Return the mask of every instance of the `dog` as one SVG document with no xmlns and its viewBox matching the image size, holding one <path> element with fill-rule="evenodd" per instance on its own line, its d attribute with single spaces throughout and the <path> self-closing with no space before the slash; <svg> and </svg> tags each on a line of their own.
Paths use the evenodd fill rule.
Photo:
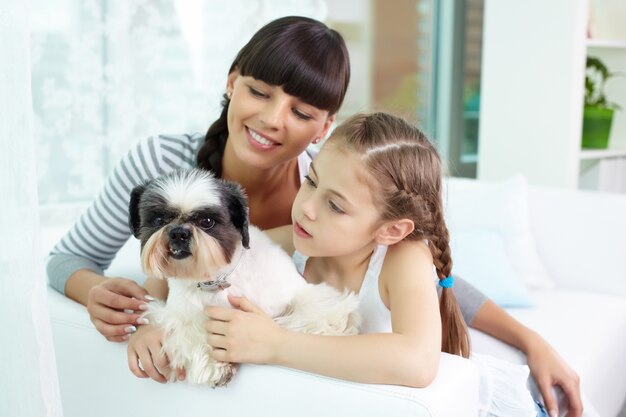
<svg viewBox="0 0 626 417">
<path fill-rule="evenodd" d="M 131 193 L 129 207 L 129 224 L 134 236 L 141 240 L 141 262 L 144 273 L 149 277 L 167 279 L 169 290 L 167 302 L 151 302 L 145 315 L 151 323 L 163 328 L 166 333 L 162 351 L 169 357 L 171 369 L 184 368 L 188 381 L 213 387 L 226 385 L 237 369 L 234 364 L 216 361 L 211 355 L 212 347 L 208 345 L 205 325 L 207 318 L 203 311 L 207 305 L 231 307 L 226 295 L 245 296 L 271 317 L 283 328 L 315 334 L 336 335 L 349 335 L 358 333 L 360 319 L 356 294 L 346 291 L 340 292 L 325 284 L 309 285 L 297 271 L 288 254 L 275 244 L 257 227 L 249 225 L 247 200 L 243 191 L 238 184 L 215 178 L 212 173 L 198 169 L 176 171 L 135 187 Z"/>
</svg>

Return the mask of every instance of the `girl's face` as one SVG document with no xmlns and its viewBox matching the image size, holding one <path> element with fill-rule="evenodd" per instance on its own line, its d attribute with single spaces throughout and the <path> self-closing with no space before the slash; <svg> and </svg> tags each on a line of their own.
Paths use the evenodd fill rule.
<svg viewBox="0 0 626 417">
<path fill-rule="evenodd" d="M 334 119 L 328 112 L 305 103 L 299 99 L 284 92 L 281 87 L 272 85 L 248 76 L 242 76 L 236 71 L 229 75 L 227 89 L 232 92 L 228 115 L 229 140 L 237 157 L 250 165 L 263 169 L 268 169 L 289 161 L 298 156 L 314 140 L 325 136 Z"/>
<path fill-rule="evenodd" d="M 367 184 L 364 180 L 368 175 L 359 154 L 328 141 L 310 166 L 309 172 L 298 193 L 292 207 L 293 236 L 295 248 L 304 255 L 320 257 L 325 256 L 341 256 L 353 253 L 369 245 L 376 237 L 378 229 L 384 223 L 379 220 L 379 211 L 373 202 L 371 185 Z"/>
</svg>

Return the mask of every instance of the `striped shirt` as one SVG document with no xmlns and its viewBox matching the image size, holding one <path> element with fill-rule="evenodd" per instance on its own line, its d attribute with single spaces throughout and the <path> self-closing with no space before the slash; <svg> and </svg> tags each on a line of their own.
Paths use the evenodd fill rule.
<svg viewBox="0 0 626 417">
<path fill-rule="evenodd" d="M 98 196 L 59 242 L 53 247 L 47 262 L 47 272 L 50 285 L 59 292 L 64 294 L 66 282 L 73 273 L 80 269 L 88 269 L 102 275 L 109 266 L 122 246 L 126 243 L 132 234 L 128 224 L 130 192 L 134 187 L 147 181 L 176 170 L 196 167 L 196 156 L 204 140 L 204 134 L 196 133 L 192 134 L 153 136 L 141 141 L 120 160 Z M 464 317 L 469 324 L 486 298 L 483 294 L 468 283 L 457 278 L 455 285 L 455 291 L 459 300 Z M 307 173 L 315 151 L 307 150 L 298 157 L 298 167 L 301 180 Z"/>
</svg>

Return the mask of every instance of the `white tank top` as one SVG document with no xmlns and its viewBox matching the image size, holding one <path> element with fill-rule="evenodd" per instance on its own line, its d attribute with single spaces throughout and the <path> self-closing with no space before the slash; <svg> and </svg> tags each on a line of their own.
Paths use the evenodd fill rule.
<svg viewBox="0 0 626 417">
<path fill-rule="evenodd" d="M 382 245 L 378 245 L 375 249 L 370 259 L 361 287 L 358 292 L 359 303 L 359 307 L 362 317 L 361 333 L 389 333 L 392 331 L 391 326 L 391 316 L 390 311 L 384 304 L 380 295 L 379 286 L 379 278 L 380 274 L 387 250 L 387 246 Z M 307 259 L 307 257 L 295 251 L 292 257 L 293 261 L 296 266 L 299 273 L 303 275 Z"/>
</svg>

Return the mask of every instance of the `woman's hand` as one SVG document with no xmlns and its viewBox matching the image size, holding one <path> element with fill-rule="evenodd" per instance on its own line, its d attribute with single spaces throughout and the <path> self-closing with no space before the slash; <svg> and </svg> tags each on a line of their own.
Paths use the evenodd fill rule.
<svg viewBox="0 0 626 417">
<path fill-rule="evenodd" d="M 228 299 L 235 309 L 216 307 L 209 307 L 205 309 L 208 319 L 206 327 L 209 334 L 208 343 L 215 349 L 213 353 L 214 358 L 220 361 L 239 363 L 255 363 L 262 364 L 271 363 L 275 360 L 284 332 L 273 320 L 258 307 L 244 297 L 229 296 Z"/>
<path fill-rule="evenodd" d="M 128 364 L 131 371 L 134 375 L 140 378 L 145 378 L 149 377 L 154 380 L 161 383 L 166 383 L 168 380 L 172 371 L 169 365 L 169 360 L 162 350 L 164 334 L 164 330 L 154 325 L 144 325 L 139 328 L 130 338 L 127 350 Z M 176 370 L 178 380 L 182 380 L 186 377 L 183 370 Z"/>
<path fill-rule="evenodd" d="M 97 330 L 109 341 L 120 342 L 128 340 L 130 334 L 134 332 L 137 324 L 147 324 L 147 320 L 141 317 L 144 310 L 148 307 L 146 301 L 153 300 L 145 289 L 134 281 L 124 278 L 109 278 L 104 280 L 99 284 L 94 286 L 89 290 L 87 304 L 87 308 L 92 322 Z"/>
<path fill-rule="evenodd" d="M 567 417 L 581 417 L 583 409 L 580 388 L 580 382 L 579 377 L 544 339 L 537 335 L 526 351 L 527 361 L 529 367 L 543 398 L 545 407 L 551 417 L 558 417 L 558 406 L 557 401 L 552 392 L 552 386 L 559 385 L 565 394 L 569 404 Z"/>
</svg>

